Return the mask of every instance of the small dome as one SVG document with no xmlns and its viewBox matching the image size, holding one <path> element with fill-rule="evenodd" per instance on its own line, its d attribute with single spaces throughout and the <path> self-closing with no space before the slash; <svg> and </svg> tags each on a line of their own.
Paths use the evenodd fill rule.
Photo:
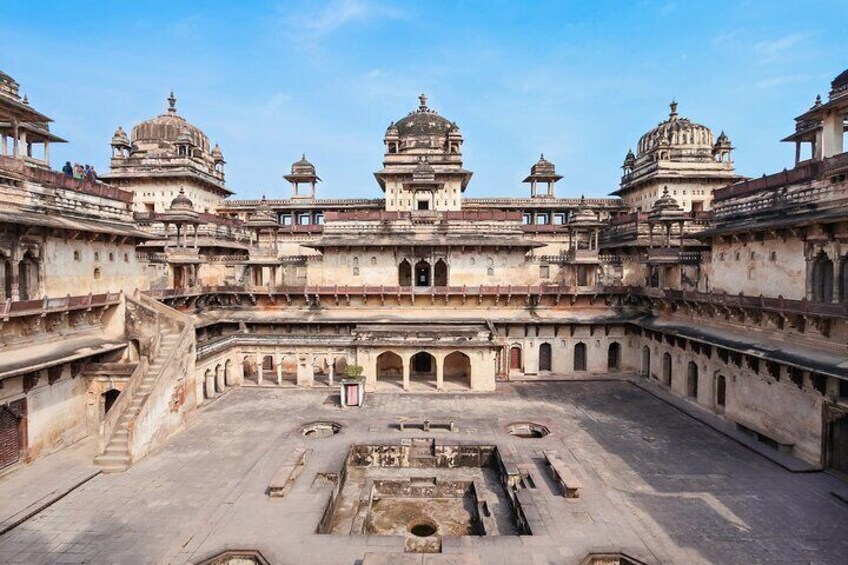
<svg viewBox="0 0 848 565">
<path fill-rule="evenodd" d="M 568 217 L 567 225 L 575 227 L 595 225 L 599 223 L 597 214 L 589 208 L 585 201 L 585 195 L 581 195 L 580 202 L 576 211 Z"/>
<path fill-rule="evenodd" d="M 556 173 L 554 164 L 544 158 L 544 154 L 541 154 L 539 159 L 531 168 L 531 175 L 555 175 Z"/>
<path fill-rule="evenodd" d="M 218 144 L 216 143 L 212 150 L 211 154 L 213 158 L 216 163 L 223 163 L 224 161 L 223 155 L 221 150 Z"/>
<path fill-rule="evenodd" d="M 181 187 L 178 194 L 172 201 L 170 205 L 170 210 L 194 210 L 193 203 L 185 194 L 184 188 Z"/>
<path fill-rule="evenodd" d="M 184 127 L 176 139 L 174 144 L 187 145 L 193 145 L 193 140 L 190 132 L 188 128 Z"/>
<path fill-rule="evenodd" d="M 662 122 L 655 128 L 643 135 L 640 139 L 637 147 L 639 156 L 648 153 L 657 148 L 676 147 L 691 149 L 702 149 L 711 150 L 714 143 L 713 135 L 710 129 L 687 119 L 678 117 L 676 101 L 670 104 L 671 110 L 668 119 Z"/>
<path fill-rule="evenodd" d="M 130 144 L 129 139 L 125 131 L 119 126 L 115 132 L 111 141 L 111 145 L 118 147 L 128 147 Z"/>
<path fill-rule="evenodd" d="M 314 165 L 307 160 L 304 153 L 301 159 L 292 164 L 291 171 L 293 175 L 316 175 L 316 169 Z"/>
<path fill-rule="evenodd" d="M 719 136 L 716 140 L 714 147 L 717 148 L 731 148 L 731 143 L 727 135 L 722 131 Z"/>
<path fill-rule="evenodd" d="M 633 167 L 635 164 L 636 160 L 635 156 L 632 151 L 632 149 L 630 149 L 627 154 L 625 158 L 623 163 L 624 167 Z"/>
<path fill-rule="evenodd" d="M 399 135 L 399 131 L 395 123 L 396 122 L 391 122 L 390 126 L 387 129 L 386 134 L 386 138 L 397 138 Z"/>
</svg>

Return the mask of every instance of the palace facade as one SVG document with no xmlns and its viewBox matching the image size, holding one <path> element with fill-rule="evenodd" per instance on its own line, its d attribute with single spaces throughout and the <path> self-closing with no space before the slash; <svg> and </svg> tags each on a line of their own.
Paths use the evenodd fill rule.
<svg viewBox="0 0 848 565">
<path fill-rule="evenodd" d="M 613 198 L 562 197 L 561 172 L 542 155 L 524 180 L 531 194 L 521 198 L 475 198 L 464 195 L 473 175 L 464 166 L 461 127 L 430 107 L 427 98 L 386 129 L 373 198 L 321 199 L 318 169 L 303 155 L 284 177 L 292 193 L 285 199 L 238 200 L 226 185 L 224 151 L 180 114 L 173 93 L 163 113 L 112 136 L 110 171 L 95 180 L 71 177 L 50 168 L 49 145 L 64 141 L 49 130 L 50 118 L 34 109 L 11 76 L 0 75 L 0 468 L 31 460 L 91 435 L 101 438 L 98 462 L 106 472 L 124 470 L 181 427 L 191 412 L 233 386 L 328 387 L 361 368 L 366 390 L 493 392 L 501 380 L 610 375 L 652 380 L 702 409 L 815 466 L 848 471 L 848 162 L 844 144 L 848 106 L 848 70 L 833 80 L 827 102 L 820 99 L 796 121 L 796 131 L 785 139 L 799 147 L 794 167 L 751 180 L 736 174 L 730 137 L 678 115 L 675 102 L 667 119 L 645 134 L 625 158 L 621 182 Z"/>
</svg>

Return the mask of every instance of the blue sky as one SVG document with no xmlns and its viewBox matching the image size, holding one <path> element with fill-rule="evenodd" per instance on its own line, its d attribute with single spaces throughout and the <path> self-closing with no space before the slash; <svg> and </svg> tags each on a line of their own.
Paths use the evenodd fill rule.
<svg viewBox="0 0 848 565">
<path fill-rule="evenodd" d="M 520 182 L 542 151 L 565 177 L 558 190 L 559 196 L 603 196 L 616 188 L 624 155 L 640 135 L 665 118 L 671 98 L 678 100 L 680 114 L 731 136 L 738 172 L 754 177 L 792 164 L 793 148 L 778 141 L 793 130 L 793 118 L 810 106 L 816 94 L 827 95 L 831 79 L 848 66 L 848 44 L 844 31 L 845 2 L 652 2 L 558 2 L 329 0 L 318 2 L 113 2 L 0 0 L 0 68 L 15 78 L 34 106 L 54 118 L 53 130 L 71 142 L 52 151 L 55 165 L 67 160 L 93 163 L 100 172 L 108 169 L 109 141 L 118 124 L 126 128 L 164 111 L 169 90 L 175 90 L 179 112 L 222 146 L 227 163 L 227 183 L 241 197 L 286 197 L 290 192 L 282 177 L 303 151 L 319 169 L 321 197 L 379 197 L 381 193 L 371 173 L 381 167 L 384 128 L 416 107 L 418 94 L 426 92 L 432 107 L 459 124 L 465 137 L 464 164 L 475 173 L 467 196 L 524 196 L 530 191 Z"/>
</svg>

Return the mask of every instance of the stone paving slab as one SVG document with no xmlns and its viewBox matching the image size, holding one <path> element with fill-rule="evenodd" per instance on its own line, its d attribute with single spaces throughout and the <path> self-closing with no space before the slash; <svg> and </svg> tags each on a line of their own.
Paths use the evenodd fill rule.
<svg viewBox="0 0 848 565">
<path fill-rule="evenodd" d="M 810 472 L 822 470 L 820 466 L 813 465 L 789 454 L 780 452 L 738 430 L 734 423 L 723 419 L 702 407 L 675 395 L 661 386 L 658 382 L 649 380 L 643 377 L 632 377 L 631 382 L 642 389 L 741 444 L 792 472 Z"/>
<path fill-rule="evenodd" d="M 23 464 L 0 475 L 0 535 L 24 520 L 98 474 L 100 470 L 92 463 L 97 449 L 97 440 L 90 438 L 74 444 L 60 451 L 39 459 L 30 464 Z"/>
<path fill-rule="evenodd" d="M 366 535 L 327 535 L 315 533 L 333 486 L 317 473 L 339 471 L 351 443 L 392 441 L 414 437 L 437 437 L 503 445 L 519 466 L 530 469 L 536 487 L 524 490 L 538 513 L 539 535 L 446 538 L 441 556 L 471 555 L 483 563 L 579 564 L 589 552 L 624 552 L 647 563 L 792 564 L 842 565 L 848 550 L 848 506 L 830 493 L 844 484 L 828 473 L 791 473 L 629 383 L 621 381 L 502 384 L 496 394 L 371 394 L 363 409 L 344 409 L 323 405 L 327 392 L 252 388 L 234 389 L 197 413 L 185 430 L 126 472 L 95 477 L 0 538 L 0 563 L 192 563 L 224 548 L 260 548 L 276 563 L 359 564 L 366 554 L 391 554 L 402 550 L 401 538 L 382 540 Z M 556 450 L 579 470 L 583 485 L 580 499 L 564 499 L 553 490 L 538 463 L 542 450 Z M 271 498 L 266 495 L 267 484 L 296 447 L 314 450 L 286 498 Z M 402 417 L 455 418 L 457 433 L 399 432 L 394 425 Z M 544 422 L 553 433 L 537 440 L 509 436 L 504 425 L 518 420 Z M 304 423 L 325 419 L 343 424 L 340 434 L 324 439 L 305 438 L 300 432 Z M 26 468 L 9 475 L 24 484 L 47 482 L 48 476 L 27 475 Z"/>
</svg>

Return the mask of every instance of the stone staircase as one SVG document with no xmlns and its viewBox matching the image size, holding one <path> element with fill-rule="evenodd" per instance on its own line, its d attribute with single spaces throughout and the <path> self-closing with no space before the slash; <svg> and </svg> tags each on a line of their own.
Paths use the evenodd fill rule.
<svg viewBox="0 0 848 565">
<path fill-rule="evenodd" d="M 164 367 L 165 362 L 170 353 L 176 345 L 179 338 L 179 331 L 174 328 L 167 328 L 163 326 L 158 350 L 133 393 L 128 405 L 120 416 L 117 424 L 103 452 L 94 458 L 96 463 L 104 473 L 121 472 L 127 469 L 132 463 L 132 459 L 129 449 L 129 430 L 130 424 L 137 416 L 145 400 L 151 392 L 157 376 Z"/>
</svg>

